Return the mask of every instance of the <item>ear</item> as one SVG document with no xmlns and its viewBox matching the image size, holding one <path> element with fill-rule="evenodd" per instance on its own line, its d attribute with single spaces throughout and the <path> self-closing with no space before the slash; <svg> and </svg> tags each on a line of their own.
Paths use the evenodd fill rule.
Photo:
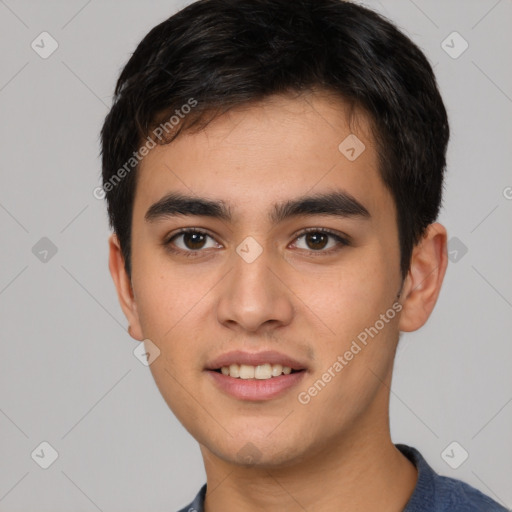
<svg viewBox="0 0 512 512">
<path fill-rule="evenodd" d="M 141 327 L 136 302 L 134 296 L 130 278 L 129 278 L 125 268 L 125 264 L 119 241 L 115 233 L 109 237 L 109 269 L 116 288 L 119 302 L 122 309 L 129 323 L 129 332 L 132 337 L 141 342 L 144 338 Z"/>
<path fill-rule="evenodd" d="M 447 250 L 447 232 L 444 226 L 437 222 L 429 225 L 423 237 L 413 250 L 410 268 L 402 289 L 402 310 L 399 323 L 399 330 L 408 332 L 417 330 L 426 323 L 436 303 L 442 284 L 448 263 Z"/>
</svg>

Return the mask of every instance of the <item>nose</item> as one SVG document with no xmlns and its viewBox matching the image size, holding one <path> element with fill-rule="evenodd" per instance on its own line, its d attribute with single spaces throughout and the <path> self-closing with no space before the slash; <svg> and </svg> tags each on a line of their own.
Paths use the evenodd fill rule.
<svg viewBox="0 0 512 512">
<path fill-rule="evenodd" d="M 257 248 L 261 253 L 254 259 L 255 254 L 247 258 L 242 251 L 232 254 L 232 271 L 228 273 L 219 290 L 219 297 L 217 305 L 217 320 L 224 325 L 242 332 L 257 332 L 270 329 L 289 324 L 293 318 L 294 312 L 292 291 L 287 287 L 283 274 L 285 262 L 279 260 L 278 254 L 272 254 L 270 249 L 264 248 Z M 255 247 L 249 247 L 250 251 L 254 251 Z"/>
</svg>

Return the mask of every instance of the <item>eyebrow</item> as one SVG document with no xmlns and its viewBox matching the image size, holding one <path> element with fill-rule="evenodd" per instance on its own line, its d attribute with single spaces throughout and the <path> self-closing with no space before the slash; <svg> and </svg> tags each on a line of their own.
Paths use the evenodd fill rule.
<svg viewBox="0 0 512 512">
<path fill-rule="evenodd" d="M 329 215 L 346 218 L 355 217 L 370 219 L 371 215 L 365 207 L 349 193 L 342 191 L 335 191 L 327 193 L 304 196 L 274 204 L 269 214 L 269 219 L 272 224 L 278 224 L 290 218 L 301 216 L 324 215 Z M 176 216 L 204 216 L 219 219 L 230 223 L 233 218 L 232 211 L 225 201 L 219 200 L 212 200 L 205 198 L 185 195 L 178 193 L 169 193 L 150 206 L 145 215 L 145 221 L 151 222 Z"/>
</svg>

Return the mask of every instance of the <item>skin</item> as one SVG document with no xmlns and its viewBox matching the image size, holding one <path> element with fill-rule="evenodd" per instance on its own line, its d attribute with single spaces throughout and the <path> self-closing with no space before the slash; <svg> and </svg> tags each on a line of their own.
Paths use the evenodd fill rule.
<svg viewBox="0 0 512 512">
<path fill-rule="evenodd" d="M 433 222 L 414 250 L 409 274 L 402 283 L 396 211 L 392 196 L 380 178 L 375 143 L 363 112 L 357 112 L 349 126 L 347 109 L 341 100 L 319 91 L 298 96 L 278 96 L 231 110 L 197 133 L 186 132 L 169 145 L 155 147 L 141 163 L 133 213 L 132 280 L 128 278 L 116 235 L 110 236 L 110 269 L 133 339 L 149 339 L 162 351 L 150 368 L 164 399 L 183 425 L 200 444 L 207 476 L 206 512 L 234 510 L 245 511 L 402 511 L 415 487 L 418 472 L 391 442 L 388 409 L 393 362 L 400 331 L 415 331 L 426 322 L 436 303 L 447 265 L 446 228 Z M 236 400 L 218 390 L 203 369 L 211 358 L 235 349 L 251 351 L 278 350 L 307 363 L 307 373 L 301 384 L 279 398 L 262 402 Z M 273 226 L 266 216 L 274 203 L 315 192 L 347 191 L 368 209 L 370 220 L 319 215 L 293 218 Z M 227 201 L 234 215 L 232 223 L 206 217 L 178 216 L 147 223 L 144 219 L 147 208 L 170 191 Z M 313 385 L 351 345 L 352 341 L 392 306 L 399 290 L 402 309 L 306 406 L 298 402 L 297 394 Z M 194 227 L 210 233 L 196 257 L 172 254 L 161 243 L 182 227 Z M 348 235 L 353 243 L 344 247 L 329 237 L 326 248 L 320 248 L 299 233 L 306 227 L 330 229 Z M 353 132 L 367 147 L 353 163 L 337 150 L 341 141 Z M 264 250 L 250 265 L 236 253 L 237 246 L 251 235 Z M 252 463 L 244 463 L 241 455 L 251 442 L 257 455 Z M 182 236 L 174 240 L 175 248 L 192 251 L 195 246 Z M 324 253 L 334 246 L 337 252 Z"/>
</svg>

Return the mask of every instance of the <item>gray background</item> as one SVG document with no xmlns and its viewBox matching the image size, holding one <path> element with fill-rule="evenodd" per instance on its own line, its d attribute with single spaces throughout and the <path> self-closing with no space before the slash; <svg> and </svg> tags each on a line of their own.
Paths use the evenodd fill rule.
<svg viewBox="0 0 512 512">
<path fill-rule="evenodd" d="M 56 1 L 0 0 L 0 36 L 3 50 L 0 77 L 1 160 L 0 213 L 1 238 L 0 283 L 1 346 L 0 371 L 0 511 L 173 511 L 189 502 L 206 479 L 198 446 L 167 408 L 149 372 L 132 353 L 138 344 L 129 337 L 107 266 L 107 220 L 104 202 L 93 198 L 92 190 L 100 184 L 99 129 L 108 110 L 118 73 L 147 31 L 188 3 L 169 1 Z M 416 446 L 438 472 L 467 481 L 510 508 L 512 504 L 512 379 L 510 370 L 512 317 L 511 256 L 512 177 L 511 173 L 512 109 L 512 2 L 508 0 L 396 1 L 366 3 L 396 22 L 425 51 L 435 68 L 450 117 L 452 133 L 443 212 L 439 220 L 448 228 L 452 258 L 436 309 L 428 323 L 419 332 L 404 334 L 399 346 L 391 398 L 392 440 Z M 469 458 L 455 470 L 446 463 L 440 453 L 455 440 L 469 453 Z M 46 30 L 60 45 L 53 54 L 44 60 L 30 46 Z M 440 44 L 455 30 L 470 44 L 458 58 L 449 55 Z M 47 470 L 37 464 L 51 453 L 39 444 L 46 440 L 59 455 Z M 462 39 L 447 39 L 452 54 L 461 51 Z M 44 255 L 45 237 L 52 241 L 58 252 Z"/>
</svg>

